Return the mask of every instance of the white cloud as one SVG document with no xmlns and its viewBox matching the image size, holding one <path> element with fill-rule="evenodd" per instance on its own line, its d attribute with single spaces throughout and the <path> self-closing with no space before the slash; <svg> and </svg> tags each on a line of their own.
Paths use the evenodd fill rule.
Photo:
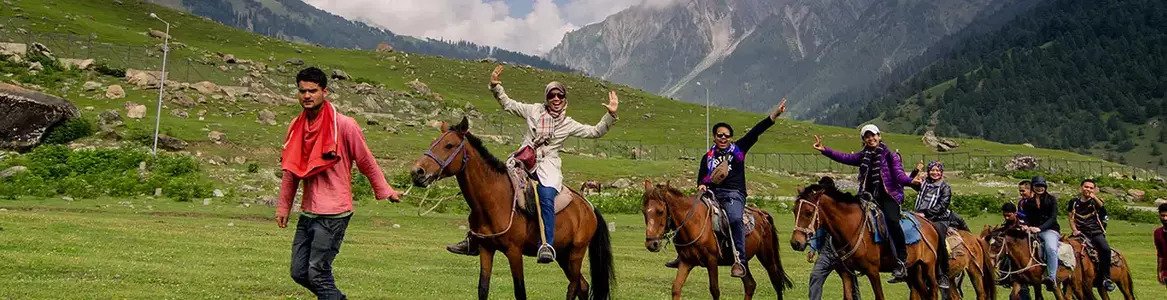
<svg viewBox="0 0 1167 300">
<path fill-rule="evenodd" d="M 508 49 L 530 54 L 541 55 L 549 51 L 559 43 L 565 33 L 591 23 L 597 22 L 610 15 L 637 4 L 644 3 L 655 6 L 671 3 L 678 0 L 570 0 L 560 6 L 551 0 L 535 0 L 531 12 L 519 18 L 509 16 L 509 7 L 505 1 L 492 0 L 304 0 L 309 4 L 326 11 L 351 19 L 362 20 L 387 29 L 399 34 L 451 40 L 461 40 Z"/>
</svg>

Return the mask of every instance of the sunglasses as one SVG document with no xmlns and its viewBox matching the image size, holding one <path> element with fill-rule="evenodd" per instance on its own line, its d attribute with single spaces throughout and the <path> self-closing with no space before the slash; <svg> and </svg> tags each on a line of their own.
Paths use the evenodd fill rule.
<svg viewBox="0 0 1167 300">
<path fill-rule="evenodd" d="M 733 136 L 729 134 L 725 134 L 719 133 L 715 135 L 715 137 L 720 138 L 729 138 Z"/>
<path fill-rule="evenodd" d="M 550 93 L 547 95 L 547 99 L 566 99 L 566 95 L 563 93 Z"/>
</svg>

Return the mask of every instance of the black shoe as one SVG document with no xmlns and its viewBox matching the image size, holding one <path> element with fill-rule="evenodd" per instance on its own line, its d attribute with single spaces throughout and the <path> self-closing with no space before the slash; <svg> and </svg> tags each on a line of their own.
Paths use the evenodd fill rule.
<svg viewBox="0 0 1167 300">
<path fill-rule="evenodd" d="M 668 268 L 672 268 L 675 269 L 679 267 L 680 261 L 679 257 L 677 257 L 670 261 L 665 263 L 664 265 Z"/>
<path fill-rule="evenodd" d="M 555 252 L 552 246 L 547 244 L 543 244 L 539 249 L 537 255 L 537 263 L 544 264 L 552 263 L 555 259 Z"/>
<path fill-rule="evenodd" d="M 900 283 L 906 281 L 907 273 L 905 264 L 901 262 L 892 273 L 893 278 L 887 282 L 893 284 L 896 283 Z"/>
<path fill-rule="evenodd" d="M 948 275 L 944 274 L 940 274 L 937 276 L 938 282 L 938 286 L 943 289 L 947 289 L 951 287 L 951 281 Z"/>
<path fill-rule="evenodd" d="M 475 256 L 479 255 L 479 250 L 477 245 L 473 245 L 469 236 L 461 242 L 455 244 L 449 245 L 445 248 L 450 252 L 456 254 L 471 256 Z"/>
<path fill-rule="evenodd" d="M 1117 288 L 1114 282 L 1110 279 L 1105 279 L 1100 283 L 1100 287 L 1104 289 L 1108 292 L 1113 292 Z"/>
</svg>

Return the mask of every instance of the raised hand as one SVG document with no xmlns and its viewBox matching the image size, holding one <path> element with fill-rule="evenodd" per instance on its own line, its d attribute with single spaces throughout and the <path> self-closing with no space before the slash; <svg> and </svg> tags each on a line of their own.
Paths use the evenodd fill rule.
<svg viewBox="0 0 1167 300">
<path fill-rule="evenodd" d="M 609 95 L 609 102 L 603 105 L 607 110 L 610 115 L 614 116 L 616 115 L 619 102 L 617 94 L 614 90 L 610 90 Z"/>
<path fill-rule="evenodd" d="M 818 135 L 814 135 L 815 143 L 811 146 L 815 149 L 819 151 L 825 151 L 825 147 L 822 143 L 822 138 Z"/>
<path fill-rule="evenodd" d="M 503 66 L 501 65 L 497 65 L 492 72 L 490 82 L 491 86 L 501 84 L 500 77 L 503 70 Z"/>
<path fill-rule="evenodd" d="M 786 103 L 787 101 L 785 97 L 783 97 L 780 102 L 780 103 L 770 114 L 770 119 L 773 120 L 777 119 L 778 117 L 786 111 Z"/>
</svg>

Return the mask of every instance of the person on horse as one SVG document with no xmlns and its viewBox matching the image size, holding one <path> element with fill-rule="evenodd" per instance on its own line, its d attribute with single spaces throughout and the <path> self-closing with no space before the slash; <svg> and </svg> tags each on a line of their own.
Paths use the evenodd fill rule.
<svg viewBox="0 0 1167 300">
<path fill-rule="evenodd" d="M 958 215 L 950 210 L 951 196 L 952 196 L 951 187 L 945 179 L 943 165 L 940 161 L 931 161 L 925 170 L 922 163 L 918 164 L 913 176 L 915 178 L 910 186 L 918 191 L 915 207 L 915 214 L 919 217 L 930 220 L 940 236 L 938 253 L 938 270 L 937 274 L 938 284 L 941 288 L 949 288 L 951 284 L 948 274 L 948 263 L 946 238 L 949 228 L 968 231 L 967 223 Z M 918 173 L 923 169 L 926 173 Z"/>
<path fill-rule="evenodd" d="M 534 166 L 526 165 L 532 162 L 523 162 L 525 168 L 534 169 L 534 173 L 539 182 L 537 187 L 539 214 L 542 220 L 542 240 L 536 256 L 538 263 L 549 263 L 555 260 L 556 255 L 553 247 L 555 226 L 555 207 L 554 200 L 564 189 L 562 182 L 561 160 L 559 154 L 567 137 L 600 138 L 608 132 L 609 128 L 617 119 L 618 98 L 615 91 L 609 91 L 608 103 L 603 105 L 607 111 L 596 125 L 592 126 L 582 124 L 566 115 L 568 90 L 564 84 L 554 81 L 547 84 L 544 91 L 545 101 L 541 104 L 526 104 L 511 99 L 506 93 L 499 78 L 503 69 L 501 65 L 495 68 L 491 75 L 490 88 L 494 96 L 504 110 L 526 120 L 527 126 L 520 149 L 515 155 L 516 159 L 523 161 L 525 156 L 534 156 Z M 468 232 L 466 239 L 459 243 L 447 246 L 447 250 L 456 254 L 477 255 L 478 249 Z M 523 151 L 529 151 L 527 155 L 523 155 Z"/>
<path fill-rule="evenodd" d="M 1023 226 L 1023 222 L 1019 213 L 1017 206 L 1012 202 L 1004 202 L 1001 207 L 1003 222 L 1001 226 L 1002 229 L 1008 229 Z M 1034 197 L 1030 180 L 1022 180 L 1018 185 L 1019 200 L 1030 199 Z M 1031 300 L 1031 293 L 1028 285 L 1022 285 L 1019 294 L 1019 300 Z M 1002 286 L 1011 286 L 1012 282 L 1010 279 L 999 280 L 998 284 Z M 1007 257 L 1001 259 L 1008 259 Z"/>
<path fill-rule="evenodd" d="M 1095 268 L 1096 274 L 1094 286 L 1104 288 L 1108 291 L 1114 291 L 1117 287 L 1111 279 L 1111 249 L 1106 237 L 1106 227 L 1108 220 L 1108 215 L 1101 199 L 1097 194 L 1097 183 L 1091 179 L 1081 181 L 1080 188 L 1080 195 L 1070 201 L 1068 209 L 1069 214 L 1068 218 L 1072 231 L 1072 236 L 1081 237 L 1089 241 L 1098 254 L 1098 263 Z"/>
<path fill-rule="evenodd" d="M 292 243 L 290 275 L 295 282 L 309 290 L 320 299 L 346 299 L 345 295 L 337 288 L 332 272 L 332 263 L 339 251 L 353 212 L 352 169 L 354 165 L 368 179 L 377 200 L 400 201 L 401 195 L 389 185 L 368 146 L 357 121 L 335 110 L 327 97 L 329 92 L 326 74 L 318 68 L 310 67 L 299 72 L 295 77 L 302 111 L 289 126 L 280 159 L 282 176 L 275 216 L 278 228 L 286 228 L 297 191 L 303 185 L 303 194 Z"/>
<path fill-rule="evenodd" d="M 775 124 L 775 120 L 786 110 L 786 100 L 784 97 L 778 106 L 766 117 L 760 121 L 739 139 L 733 141 L 734 129 L 725 122 L 715 124 L 710 131 L 714 136 L 714 143 L 702 158 L 697 174 L 698 192 L 702 196 L 711 191 L 729 219 L 735 254 L 735 262 L 731 269 L 731 277 L 740 278 L 746 276 L 745 241 L 743 220 L 746 195 L 745 156 L 758 140 L 759 136 Z M 665 264 L 670 268 L 676 268 L 679 264 L 679 257 Z"/>
<path fill-rule="evenodd" d="M 860 128 L 864 148 L 854 153 L 843 153 L 822 145 L 821 137 L 816 135 L 813 147 L 827 157 L 837 162 L 859 167 L 859 195 L 875 202 L 883 213 L 890 248 L 897 261 L 897 265 L 893 271 L 893 277 L 888 283 L 905 282 L 907 274 L 906 266 L 907 254 L 904 232 L 900 225 L 901 214 L 900 205 L 903 200 L 903 187 L 910 184 L 913 179 L 904 172 L 900 155 L 890 149 L 882 140 L 879 128 L 871 123 Z"/>
<path fill-rule="evenodd" d="M 1160 284 L 1167 285 L 1167 203 L 1159 205 L 1158 209 L 1159 217 L 1162 226 L 1153 231 L 1153 238 L 1157 256 L 1157 279 Z"/>
<path fill-rule="evenodd" d="M 1057 221 L 1057 198 L 1047 192 L 1048 184 L 1042 176 L 1036 176 L 1031 181 L 1033 197 L 1021 199 L 1018 204 L 1023 222 L 1023 229 L 1032 234 L 1036 234 L 1042 240 L 1048 275 L 1043 281 L 1047 289 L 1052 291 L 1056 286 L 1058 265 L 1058 249 L 1060 236 L 1060 228 Z"/>
<path fill-rule="evenodd" d="M 809 246 L 810 250 L 807 254 L 807 261 L 814 263 L 810 275 L 808 293 L 809 300 L 822 300 L 823 287 L 827 278 L 833 272 L 842 264 L 834 247 L 829 234 L 824 229 L 819 228 L 809 240 Z M 851 280 L 852 299 L 856 300 L 861 300 L 857 280 Z"/>
</svg>

